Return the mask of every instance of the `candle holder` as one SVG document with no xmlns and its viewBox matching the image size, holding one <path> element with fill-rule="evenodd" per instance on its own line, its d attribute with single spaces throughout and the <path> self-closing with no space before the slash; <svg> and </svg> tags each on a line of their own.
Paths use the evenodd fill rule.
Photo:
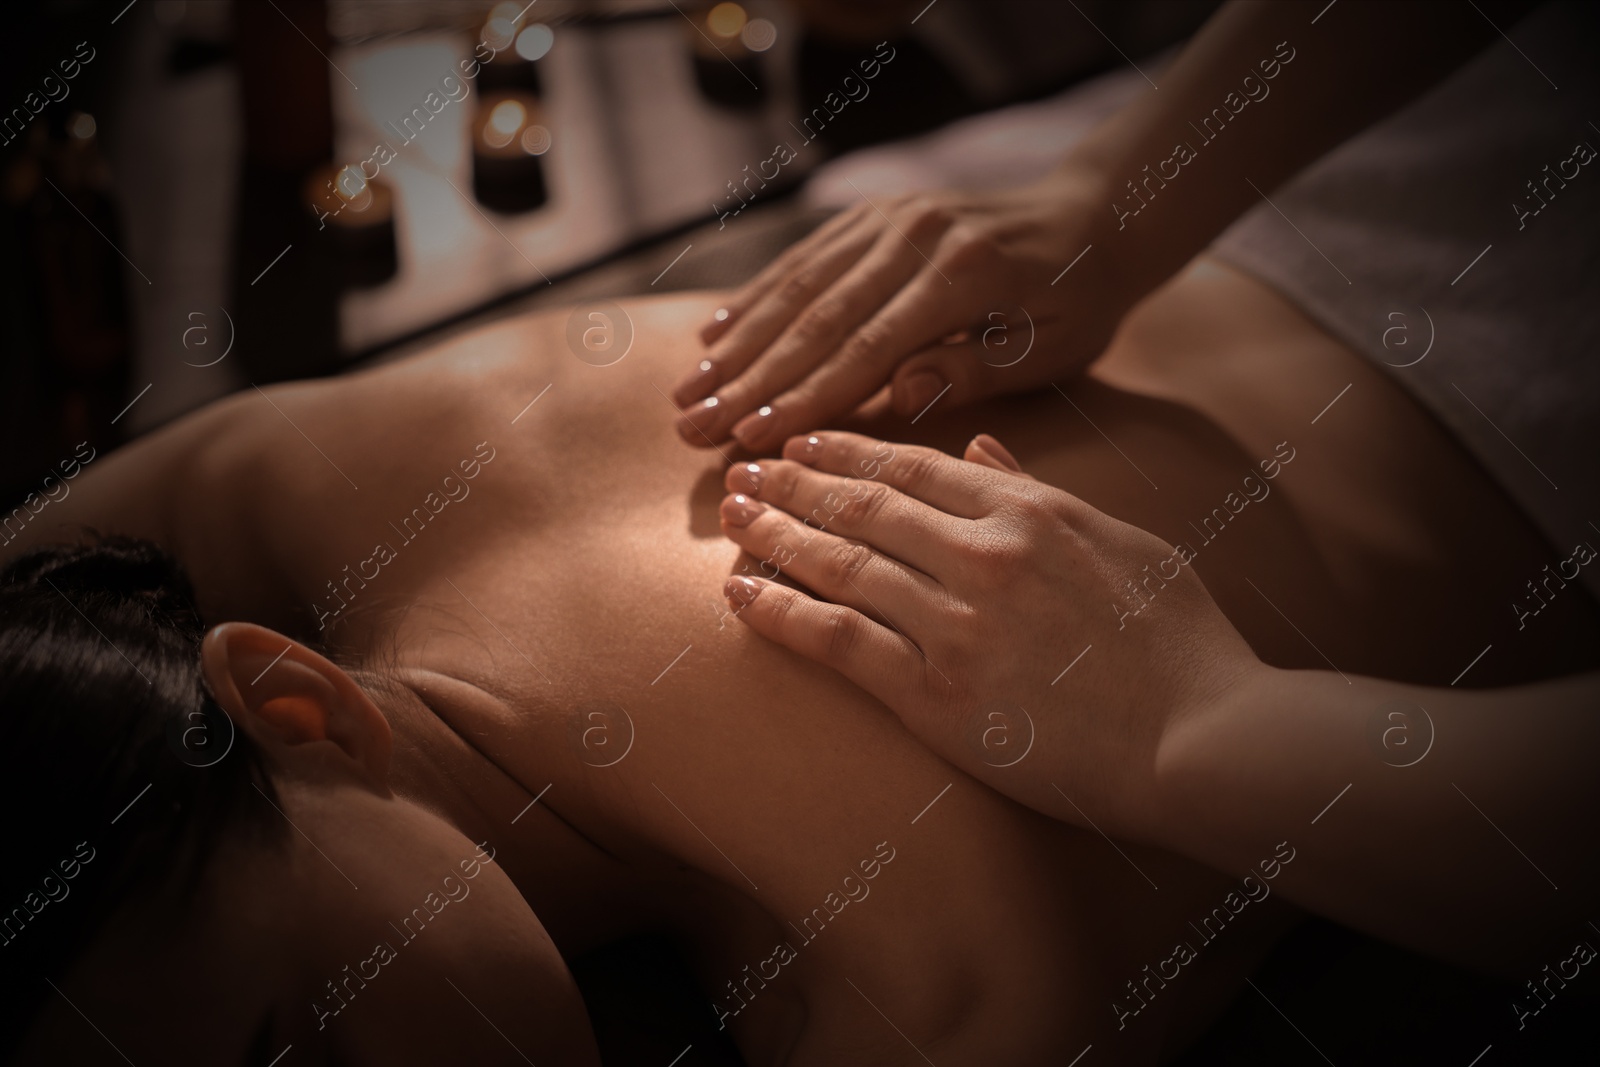
<svg viewBox="0 0 1600 1067">
<path fill-rule="evenodd" d="M 473 188 L 476 199 L 485 206 L 504 213 L 518 213 L 534 210 L 544 205 L 548 198 L 540 157 L 551 147 L 551 133 L 543 123 L 543 113 L 537 98 L 526 92 L 515 90 L 480 93 L 478 109 L 472 123 Z"/>
<path fill-rule="evenodd" d="M 738 3 L 724 2 L 691 15 L 687 31 L 695 79 L 700 92 L 709 100 L 727 108 L 746 110 L 759 108 L 762 102 L 758 88 L 762 80 L 763 66 L 759 53 L 772 45 L 771 22 L 750 19 Z"/>
<path fill-rule="evenodd" d="M 480 35 L 481 39 L 498 49 L 494 59 L 480 66 L 477 80 L 480 91 L 517 90 L 537 95 L 541 93 L 539 62 L 549 51 L 554 42 L 554 34 L 550 27 L 541 23 L 522 24 L 503 18 L 501 23 L 486 25 Z"/>
<path fill-rule="evenodd" d="M 306 184 L 305 199 L 320 228 L 328 231 L 340 262 L 342 282 L 351 287 L 365 287 L 381 284 L 394 276 L 398 268 L 393 189 L 387 182 L 378 177 L 366 178 L 357 164 L 338 168 L 331 163 L 315 168 Z"/>
</svg>

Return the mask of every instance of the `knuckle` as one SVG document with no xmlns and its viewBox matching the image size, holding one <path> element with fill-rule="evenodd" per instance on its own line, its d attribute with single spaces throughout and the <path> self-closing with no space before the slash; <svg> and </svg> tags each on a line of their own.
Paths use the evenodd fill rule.
<svg viewBox="0 0 1600 1067">
<path fill-rule="evenodd" d="M 870 564 L 873 552 L 864 545 L 850 542 L 839 542 L 826 556 L 823 563 L 824 577 L 836 587 L 854 583 Z"/>
<path fill-rule="evenodd" d="M 848 659 L 859 642 L 861 634 L 860 616 L 852 610 L 837 606 L 826 608 L 821 621 L 823 632 L 823 647 L 829 662 L 841 662 Z"/>
<path fill-rule="evenodd" d="M 938 201 L 921 196 L 912 198 L 905 206 L 904 215 L 908 229 L 922 233 L 945 229 L 953 222 L 953 214 L 949 207 Z"/>
<path fill-rule="evenodd" d="M 988 530 L 961 544 L 958 557 L 967 573 L 976 575 L 987 587 L 994 588 L 999 583 L 1006 583 L 1032 558 L 1029 543 L 1020 531 L 1002 528 Z"/>
<path fill-rule="evenodd" d="M 801 469 L 793 462 L 780 460 L 765 465 L 765 477 L 761 485 L 760 496 L 762 500 L 785 509 L 792 503 L 796 496 Z"/>
<path fill-rule="evenodd" d="M 982 649 L 986 644 L 970 624 L 967 611 L 947 601 L 939 606 L 938 615 L 940 625 L 927 627 L 918 637 L 918 646 L 930 661 L 946 671 L 950 681 L 954 682 L 963 676 L 977 649 Z"/>
<path fill-rule="evenodd" d="M 849 526 L 855 528 L 867 528 L 875 524 L 889 505 L 891 491 L 883 485 L 865 483 L 855 479 L 847 479 L 847 487 L 843 494 L 846 503 L 840 514 Z"/>
<path fill-rule="evenodd" d="M 1062 508 L 1059 493 L 1037 482 L 1018 480 L 1015 484 L 1009 485 L 1003 508 L 1016 521 L 1027 527 L 1048 527 L 1056 525 L 1062 517 Z"/>
<path fill-rule="evenodd" d="M 998 558 L 1002 550 L 1001 546 L 1010 540 L 1005 534 L 994 531 L 983 531 L 979 529 L 973 536 L 960 542 L 956 547 L 957 557 L 970 568 L 981 568 Z"/>
<path fill-rule="evenodd" d="M 815 271 L 807 266 L 798 266 L 784 279 L 779 288 L 779 297 L 783 302 L 791 304 L 802 304 L 809 301 L 816 288 L 816 278 Z"/>
<path fill-rule="evenodd" d="M 889 353 L 895 334 L 889 326 L 877 321 L 870 321 L 857 328 L 846 349 L 841 354 L 841 361 L 852 363 L 876 363 Z"/>
<path fill-rule="evenodd" d="M 956 227 L 949 230 L 939 248 L 937 257 L 946 268 L 980 271 L 997 266 L 1002 260 L 1000 250 L 990 235 L 970 227 Z"/>
<path fill-rule="evenodd" d="M 819 301 L 796 320 L 790 331 L 791 340 L 800 347 L 811 347 L 830 342 L 837 334 L 843 313 L 835 301 Z"/>
<path fill-rule="evenodd" d="M 1003 574 L 1010 574 L 1029 562 L 1032 557 L 1031 544 L 1020 536 L 1004 536 L 992 539 L 985 547 L 985 561 L 993 569 Z"/>
<path fill-rule="evenodd" d="M 760 611 L 764 612 L 767 624 L 772 633 L 782 638 L 792 637 L 791 630 L 796 623 L 792 616 L 797 600 L 793 595 L 773 595 L 780 592 L 781 587 L 777 588 L 768 587 L 758 599 L 746 605 L 744 610 L 748 610 L 756 605 L 761 605 Z"/>
<path fill-rule="evenodd" d="M 885 466 L 889 484 L 903 492 L 913 492 L 918 488 L 926 485 L 933 478 L 937 461 L 930 450 L 907 448 L 898 455 L 893 463 Z"/>
</svg>

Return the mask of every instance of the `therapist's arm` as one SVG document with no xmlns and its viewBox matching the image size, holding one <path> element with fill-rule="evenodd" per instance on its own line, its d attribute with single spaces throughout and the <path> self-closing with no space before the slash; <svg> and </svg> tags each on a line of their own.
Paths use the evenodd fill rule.
<svg viewBox="0 0 1600 1067">
<path fill-rule="evenodd" d="M 760 634 L 840 671 L 889 706 L 921 741 L 955 765 L 1035 810 L 1093 831 L 1158 845 L 1242 877 L 1286 850 L 1295 857 L 1275 870 L 1274 890 L 1316 912 L 1437 956 L 1484 966 L 1511 966 L 1582 926 L 1600 891 L 1600 858 L 1589 841 L 1600 806 L 1600 675 L 1494 691 L 1438 690 L 1314 671 L 1280 670 L 1261 664 L 1188 566 L 1172 565 L 1152 610 L 1121 614 L 1124 581 L 1175 557 L 1173 546 L 1020 474 L 999 442 L 980 436 L 961 462 L 936 451 L 832 432 L 789 441 L 782 460 L 733 467 L 722 512 L 725 533 L 761 563 L 729 581 L 726 593 L 739 619 Z M 762 579 L 779 568 L 817 595 Z M 1094 648 L 1061 676 L 1073 649 Z"/>
<path fill-rule="evenodd" d="M 1287 839 L 1298 853 L 1274 887 L 1309 910 L 1417 949 L 1468 964 L 1515 970 L 1565 938 L 1592 933 L 1585 924 L 1600 896 L 1600 861 L 1592 842 L 1600 809 L 1600 778 L 1593 767 L 1600 748 L 1600 674 L 1494 690 L 1428 688 L 1320 671 L 1285 671 L 1258 665 L 1218 699 L 1170 724 L 1160 743 L 1154 779 L 1159 815 L 1147 829 L 1149 839 L 1224 871 L 1251 872 L 1270 841 Z"/>
<path fill-rule="evenodd" d="M 946 407 L 1034 387 L 1080 370 L 1101 353 L 1124 312 L 1183 266 L 1236 218 L 1313 160 L 1438 82 L 1493 40 L 1532 5 L 1483 1 L 1476 7 L 1463 3 L 1231 3 L 1216 14 L 1147 91 L 1080 142 L 1050 176 L 1026 186 L 998 191 L 940 191 L 860 202 L 790 249 L 738 291 L 701 334 L 709 349 L 671 394 L 684 411 L 679 431 L 689 444 L 708 448 L 732 436 L 752 451 L 773 449 L 788 435 L 842 417 L 888 382 L 896 411 L 913 416 L 936 398 Z M 885 64 L 876 91 L 892 91 L 894 68 Z M 1015 359 L 1030 332 L 1038 339 L 1027 359 Z M 965 343 L 941 343 L 966 331 Z"/>
<path fill-rule="evenodd" d="M 1534 6 L 1530 3 L 1452 3 L 1432 2 L 1323 4 L 1275 2 L 1228 3 L 1203 27 L 1172 66 L 1160 75 L 1160 89 L 1146 94 L 1089 135 L 1062 164 L 1061 173 L 1087 171 L 1101 176 L 1115 200 L 1107 209 L 1116 217 L 1115 241 L 1128 249 L 1109 261 L 1134 276 L 1134 287 L 1147 293 L 1178 270 L 1248 208 L 1316 159 L 1442 80 L 1498 36 L 1496 25 L 1506 28 Z"/>
</svg>

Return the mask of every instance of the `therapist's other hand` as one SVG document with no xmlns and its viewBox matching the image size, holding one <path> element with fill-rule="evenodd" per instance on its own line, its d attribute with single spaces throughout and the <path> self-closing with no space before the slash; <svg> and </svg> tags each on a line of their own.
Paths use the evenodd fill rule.
<svg viewBox="0 0 1600 1067">
<path fill-rule="evenodd" d="M 837 670 L 887 705 L 931 750 L 1002 792 L 1052 817 L 1137 839 L 1157 825 L 1155 771 L 1162 740 L 1191 715 L 1199 715 L 1261 665 L 1188 566 L 1177 563 L 1172 545 L 1025 475 L 1002 445 L 986 435 L 974 439 L 962 461 L 932 449 L 877 441 L 840 431 L 789 439 L 780 458 L 731 467 L 721 512 L 724 533 L 760 563 L 729 579 L 724 592 L 741 622 L 780 645 Z M 768 580 L 779 571 L 810 589 L 811 595 Z"/>
<path fill-rule="evenodd" d="M 1113 264 L 1108 193 L 1089 178 L 1058 174 L 1031 186 L 999 192 L 918 194 L 846 210 L 784 253 L 737 293 L 701 335 L 709 350 L 699 366 L 675 386 L 672 399 L 685 410 L 678 431 L 691 445 L 710 446 L 732 437 L 750 451 L 774 450 L 788 436 L 846 415 L 889 382 L 894 410 L 912 417 L 940 398 L 941 407 L 965 404 L 992 395 L 1032 388 L 1080 369 L 1102 352 L 1122 315 L 1139 297 Z"/>
</svg>

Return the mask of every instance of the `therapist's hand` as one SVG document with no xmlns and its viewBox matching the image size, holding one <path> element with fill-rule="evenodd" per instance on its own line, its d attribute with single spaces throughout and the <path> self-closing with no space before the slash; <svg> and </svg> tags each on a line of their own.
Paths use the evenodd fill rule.
<svg viewBox="0 0 1600 1067">
<path fill-rule="evenodd" d="M 751 451 L 776 449 L 785 437 L 848 414 L 892 380 L 892 406 L 903 415 L 914 416 L 938 398 L 941 410 L 996 394 L 1033 388 L 1082 368 L 1102 352 L 1122 315 L 1144 292 L 1112 263 L 1120 243 L 1111 239 L 1110 195 L 1100 181 L 1066 170 L 1025 188 L 981 193 L 928 193 L 856 205 L 780 256 L 734 296 L 702 333 L 708 354 L 674 389 L 673 400 L 685 410 L 678 431 L 691 444 L 708 447 L 732 437 Z"/>
<path fill-rule="evenodd" d="M 728 581 L 724 592 L 741 622 L 779 644 L 839 671 L 890 707 L 916 736 L 945 759 L 1030 807 L 1057 818 L 1132 838 L 1146 837 L 1161 815 L 1152 809 L 1157 758 L 1163 739 L 1190 715 L 1199 715 L 1261 665 L 1188 566 L 1174 563 L 1172 545 L 1023 475 L 1004 446 L 984 435 L 974 440 L 962 461 L 931 449 L 876 441 L 840 431 L 789 439 L 780 459 L 732 466 L 721 512 L 724 533 L 758 561 Z M 811 595 L 766 579 L 779 571 L 810 589 Z M 1138 611 L 1129 581 L 1148 591 Z"/>
</svg>

